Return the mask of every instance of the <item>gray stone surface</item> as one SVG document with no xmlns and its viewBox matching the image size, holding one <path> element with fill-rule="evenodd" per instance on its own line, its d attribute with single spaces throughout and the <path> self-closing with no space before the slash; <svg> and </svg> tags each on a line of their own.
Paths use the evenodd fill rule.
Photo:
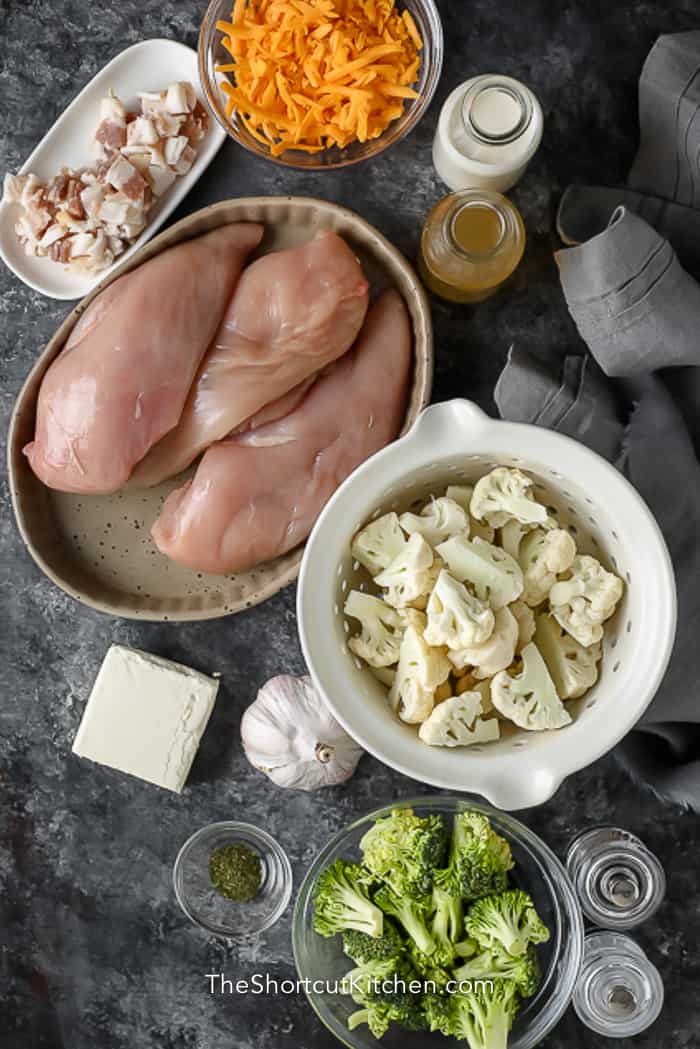
<svg viewBox="0 0 700 1049">
<path fill-rule="evenodd" d="M 261 969 L 279 977 L 293 975 L 289 914 L 251 947 L 230 949 L 203 936 L 181 916 L 170 889 L 170 869 L 179 845 L 197 827 L 216 819 L 242 817 L 261 823 L 281 839 L 293 862 L 296 886 L 312 857 L 333 831 L 378 804 L 421 791 L 419 786 L 366 757 L 349 785 L 313 795 L 280 791 L 246 764 L 239 742 L 239 718 L 260 684 L 275 672 L 304 670 L 295 631 L 293 586 L 256 610 L 217 622 L 180 626 L 124 623 L 94 613 L 68 599 L 44 578 L 24 550 L 13 523 L 5 482 L 2 489 L 0 716 L 0 1048 L 5 1049 L 208 1049 L 309 1046 L 320 1048 L 334 1044 L 302 998 L 268 999 L 209 996 L 204 974 L 215 970 L 242 976 Z M 175 217 L 222 198 L 253 193 L 313 195 L 352 206 L 413 257 L 424 213 L 442 192 L 430 165 L 430 145 L 439 105 L 453 86 L 472 73 L 494 70 L 520 76 L 536 90 L 544 105 L 546 130 L 542 148 L 515 197 L 525 216 L 529 238 L 526 260 L 508 293 L 474 310 L 434 303 L 437 356 L 435 399 L 467 394 L 492 410 L 491 389 L 509 344 L 570 346 L 577 338 L 559 290 L 553 262 L 553 210 L 563 187 L 573 178 L 611 184 L 623 177 L 634 153 L 636 78 L 656 34 L 694 26 L 695 0 L 623 0 L 611 5 L 580 0 L 441 1 L 447 37 L 446 67 L 434 104 L 418 131 L 388 154 L 363 167 L 333 174 L 296 174 L 252 158 L 229 142 Z M 169 36 L 194 45 L 202 10 L 193 0 L 129 1 L 94 6 L 85 0 L 0 0 L 0 160 L 3 171 L 17 167 L 77 91 L 116 51 L 144 37 Z M 597 821 L 613 821 L 641 833 L 667 866 L 670 893 L 659 915 L 638 933 L 666 982 L 667 1004 L 655 1027 L 633 1043 L 641 1049 L 697 1047 L 700 915 L 696 874 L 700 820 L 662 804 L 630 783 L 609 756 L 564 784 L 553 801 L 523 816 L 561 855 L 571 834 Z M 75 758 L 69 750 L 95 671 L 112 640 L 135 644 L 206 670 L 223 672 L 222 691 L 186 791 L 180 798 Z M 43 299 L 1 271 L 1 400 L 5 421 L 29 366 L 69 306 Z M 609 1043 L 588 1033 L 570 1013 L 546 1042 L 548 1049 L 595 1049 Z"/>
</svg>

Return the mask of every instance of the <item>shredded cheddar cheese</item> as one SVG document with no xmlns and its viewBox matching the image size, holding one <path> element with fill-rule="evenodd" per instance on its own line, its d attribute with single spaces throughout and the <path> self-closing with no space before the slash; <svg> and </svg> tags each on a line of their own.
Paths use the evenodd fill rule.
<svg viewBox="0 0 700 1049">
<path fill-rule="evenodd" d="M 274 157 L 291 148 L 313 153 L 335 146 L 342 148 L 356 141 L 364 142 L 379 137 L 394 119 L 400 118 L 406 100 L 419 97 L 412 86 L 418 78 L 422 40 L 409 11 L 397 12 L 393 0 L 235 0 L 230 21 L 216 22 L 231 61 L 218 65 L 216 72 L 232 76 L 222 83 L 229 118 L 235 110 L 250 134 L 268 147 Z"/>
</svg>

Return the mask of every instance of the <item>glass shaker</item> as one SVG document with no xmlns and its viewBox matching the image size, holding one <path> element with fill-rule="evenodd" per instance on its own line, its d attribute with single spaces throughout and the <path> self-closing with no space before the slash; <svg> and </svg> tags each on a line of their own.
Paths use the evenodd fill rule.
<svg viewBox="0 0 700 1049">
<path fill-rule="evenodd" d="M 453 302 L 465 303 L 482 301 L 496 292 L 512 274 L 521 260 L 525 245 L 525 230 L 520 214 L 510 201 L 500 194 L 481 190 L 451 194 L 438 202 L 428 215 L 422 233 L 419 260 L 419 271 L 426 286 L 438 296 Z"/>
<path fill-rule="evenodd" d="M 664 871 L 656 856 L 633 834 L 623 829 L 610 826 L 602 826 L 583 832 L 569 846 L 566 861 L 567 869 L 574 884 L 584 913 L 593 924 L 609 929 L 628 929 L 644 921 L 654 913 L 664 898 L 666 883 Z"/>
<path fill-rule="evenodd" d="M 589 934 L 584 941 L 584 956 L 581 970 L 574 993 L 573 1004 L 578 1018 L 590 1029 L 609 1038 L 631 1037 L 647 1029 L 659 1015 L 664 1002 L 664 992 L 661 977 L 640 946 L 627 935 L 609 931 L 596 931 Z"/>
</svg>

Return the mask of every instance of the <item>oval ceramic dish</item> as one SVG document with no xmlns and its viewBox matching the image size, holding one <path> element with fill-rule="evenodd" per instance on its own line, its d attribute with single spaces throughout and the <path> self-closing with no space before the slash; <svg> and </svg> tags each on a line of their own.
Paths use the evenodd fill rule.
<svg viewBox="0 0 700 1049">
<path fill-rule="evenodd" d="M 432 786 L 480 794 L 499 808 L 513 810 L 540 804 L 551 797 L 565 777 L 606 753 L 634 726 L 654 696 L 670 658 L 676 627 L 676 596 L 673 569 L 662 534 L 647 505 L 620 472 L 582 444 L 548 429 L 489 418 L 469 400 L 457 400 L 428 407 L 408 435 L 368 459 L 340 486 L 319 517 L 307 542 L 298 588 L 298 619 L 300 640 L 310 674 L 334 716 L 360 745 L 396 770 Z M 536 496 L 575 537 L 579 550 L 597 557 L 625 580 L 625 592 L 614 616 L 606 624 L 599 680 L 583 697 L 566 703 L 574 722 L 558 731 L 529 732 L 504 722 L 500 741 L 467 747 L 432 747 L 420 742 L 415 727 L 399 721 L 387 701 L 386 689 L 347 647 L 347 637 L 356 627 L 344 614 L 345 594 L 363 580 L 350 552 L 351 539 L 361 524 L 387 510 L 402 511 L 451 484 L 473 483 L 496 465 L 520 467 L 534 478 Z"/>
<path fill-rule="evenodd" d="M 196 573 L 169 560 L 159 553 L 150 537 L 150 528 L 167 493 L 182 481 L 182 475 L 150 490 L 125 490 L 110 496 L 82 496 L 48 490 L 31 472 L 21 448 L 33 437 L 38 390 L 45 372 L 64 345 L 78 319 L 100 289 L 95 290 L 71 312 L 45 348 L 21 390 L 11 422 L 8 444 L 9 475 L 12 501 L 20 533 L 37 565 L 64 591 L 93 608 L 121 617 L 162 621 L 207 619 L 234 613 L 268 598 L 296 577 L 302 552 L 300 547 L 275 560 L 234 576 L 218 576 Z M 373 293 L 393 284 L 407 302 L 413 326 L 415 366 L 404 428 L 409 429 L 429 399 L 432 380 L 432 333 L 428 300 L 411 266 L 389 242 L 365 221 L 343 207 L 314 199 L 261 197 L 226 201 L 201 210 L 165 231 L 114 271 L 100 288 L 171 246 L 233 221 L 256 221 L 266 224 L 266 233 L 259 254 L 301 243 L 319 229 L 330 229 L 345 237 L 360 258 Z"/>
<path fill-rule="evenodd" d="M 137 107 L 139 91 L 164 89 L 174 81 L 188 81 L 199 88 L 196 52 L 174 40 L 152 39 L 137 43 L 117 55 L 87 84 L 65 110 L 20 168 L 18 174 L 34 173 L 47 181 L 63 167 L 82 168 L 95 162 L 90 147 L 99 123 L 100 102 L 112 89 L 127 107 Z M 0 204 L 0 257 L 21 280 L 35 290 L 51 298 L 66 300 L 82 298 L 110 275 L 151 238 L 204 172 L 225 140 L 225 134 L 215 121 L 211 120 L 205 136 L 197 148 L 196 160 L 189 172 L 177 180 L 155 205 L 145 228 L 133 245 L 127 249 L 111 267 L 93 274 L 74 270 L 45 258 L 26 255 L 14 232 L 14 226 L 20 209 L 15 204 Z"/>
</svg>

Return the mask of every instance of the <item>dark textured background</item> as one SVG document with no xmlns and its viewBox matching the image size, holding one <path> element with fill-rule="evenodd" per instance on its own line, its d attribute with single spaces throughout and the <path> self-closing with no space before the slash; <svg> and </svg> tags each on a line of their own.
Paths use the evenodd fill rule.
<svg viewBox="0 0 700 1049">
<path fill-rule="evenodd" d="M 290 914 L 251 947 L 230 949 L 203 936 L 181 916 L 170 889 L 170 868 L 180 843 L 200 825 L 216 819 L 242 817 L 261 823 L 279 837 L 292 858 L 297 886 L 310 859 L 331 833 L 360 813 L 421 788 L 366 757 L 349 785 L 311 795 L 280 791 L 248 766 L 240 751 L 238 720 L 260 684 L 275 672 L 303 670 L 295 629 L 293 586 L 255 610 L 218 622 L 187 625 L 132 624 L 98 615 L 68 599 L 40 574 L 18 540 L 3 482 L 1 540 L 0 767 L 0 1049 L 193 1049 L 329 1047 L 334 1044 L 302 998 L 271 1000 L 209 997 L 203 974 L 216 970 L 242 976 L 261 969 L 291 977 Z M 515 196 L 526 220 L 530 242 L 515 288 L 473 311 L 434 303 L 437 358 L 435 399 L 467 394 L 492 410 L 491 389 L 509 345 L 567 347 L 577 338 L 560 294 L 553 263 L 553 211 L 562 188 L 572 179 L 620 182 L 632 160 L 636 137 L 636 81 L 644 58 L 657 34 L 697 26 L 698 0 L 566 0 L 441 0 L 447 43 L 446 67 L 433 106 L 417 132 L 386 155 L 362 167 L 333 174 L 297 174 L 256 160 L 228 142 L 175 217 L 225 197 L 250 194 L 306 194 L 343 202 L 374 223 L 410 257 L 414 256 L 422 218 L 443 190 L 431 171 L 430 146 L 440 103 L 458 82 L 480 71 L 514 74 L 533 87 L 544 105 L 545 133 L 542 148 Z M 194 0 L 122 0 L 102 6 L 83 0 L 0 0 L 0 168 L 15 169 L 82 85 L 118 51 L 142 38 L 167 35 L 195 46 L 202 7 Z M 613 821 L 641 834 L 662 859 L 670 876 L 667 902 L 638 936 L 663 974 L 668 1003 L 656 1025 L 633 1043 L 640 1049 L 696 1049 L 700 1041 L 698 864 L 700 822 L 636 789 L 608 756 L 566 783 L 551 802 L 523 816 L 561 856 L 572 834 L 596 821 Z M 135 644 L 206 670 L 223 672 L 223 688 L 187 788 L 181 798 L 76 758 L 69 751 L 95 672 L 111 641 Z M 69 307 L 40 297 L 4 271 L 0 272 L 3 428 L 29 366 Z M 548 1049 L 598 1049 L 613 1044 L 588 1033 L 570 1013 L 546 1042 Z"/>
</svg>

